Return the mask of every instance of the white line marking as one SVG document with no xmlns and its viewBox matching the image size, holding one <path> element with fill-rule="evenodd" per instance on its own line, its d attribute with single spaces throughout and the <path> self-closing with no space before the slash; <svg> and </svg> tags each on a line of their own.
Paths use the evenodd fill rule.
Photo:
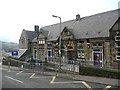
<svg viewBox="0 0 120 90">
<path fill-rule="evenodd" d="M 29 77 L 31 78 L 36 74 L 34 73 Z"/>
<path fill-rule="evenodd" d="M 1 70 L 5 70 L 5 71 L 9 69 L 1 68 L 0 67 Z"/>
<path fill-rule="evenodd" d="M 11 70 L 6 71 L 9 72 L 11 72 Z"/>
<path fill-rule="evenodd" d="M 84 85 L 85 86 L 89 89 L 87 90 L 92 90 L 91 86 L 89 86 L 86 82 L 82 81 L 82 82 Z"/>
<path fill-rule="evenodd" d="M 113 86 L 107 85 L 109 86 L 107 86 L 102 90 L 107 90 L 111 88 Z"/>
<path fill-rule="evenodd" d="M 53 76 L 42 76 L 40 77 L 31 77 L 34 78 L 51 78 Z"/>
<path fill-rule="evenodd" d="M 24 71 L 21 71 L 17 73 L 15 74 L 17 75 L 23 72 Z"/>
<path fill-rule="evenodd" d="M 21 81 L 8 76 L 3 76 L 5 77 L 18 82 L 20 83 L 24 83 Z"/>
</svg>

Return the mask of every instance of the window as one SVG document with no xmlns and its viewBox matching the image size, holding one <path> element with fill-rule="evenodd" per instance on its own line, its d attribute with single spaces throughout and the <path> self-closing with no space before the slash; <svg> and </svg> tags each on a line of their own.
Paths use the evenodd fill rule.
<svg viewBox="0 0 120 90">
<path fill-rule="evenodd" d="M 98 46 L 102 46 L 102 43 L 98 43 Z"/>
<path fill-rule="evenodd" d="M 120 48 L 119 48 L 115 50 L 117 51 L 115 52 L 120 52 Z"/>
<path fill-rule="evenodd" d="M 81 44 L 77 47 L 78 49 L 79 50 L 84 50 L 83 45 Z"/>
<path fill-rule="evenodd" d="M 120 57 L 117 57 L 118 60 L 120 60 Z"/>
<path fill-rule="evenodd" d="M 115 41 L 120 41 L 120 36 L 115 36 Z"/>
<path fill-rule="evenodd" d="M 45 44 L 45 41 L 43 39 L 43 44 Z"/>
<path fill-rule="evenodd" d="M 120 56 L 116 55 L 116 60 L 120 60 Z"/>
<path fill-rule="evenodd" d="M 118 53 L 116 55 L 120 56 L 120 52 L 116 52 Z"/>
<path fill-rule="evenodd" d="M 21 40 L 21 43 L 24 44 L 25 43 L 25 39 L 24 36 Z"/>
<path fill-rule="evenodd" d="M 93 50 L 92 53 L 92 57 L 93 63 L 95 66 L 99 66 L 102 67 L 103 59 L 103 54 L 102 50 Z"/>
<path fill-rule="evenodd" d="M 120 32 L 118 31 L 116 31 L 116 35 L 120 35 Z"/>
<path fill-rule="evenodd" d="M 93 43 L 93 47 L 96 47 L 97 45 L 97 43 Z"/>
<path fill-rule="evenodd" d="M 55 51 L 55 57 L 56 57 L 60 56 L 57 54 L 59 54 L 58 51 Z"/>
<path fill-rule="evenodd" d="M 84 41 L 78 41 L 78 43 L 84 43 Z"/>
<path fill-rule="evenodd" d="M 82 50 L 80 51 L 78 51 L 78 58 L 84 58 L 84 51 Z"/>
<path fill-rule="evenodd" d="M 45 40 L 41 40 L 40 39 L 39 44 L 45 44 Z"/>
<path fill-rule="evenodd" d="M 99 30 L 98 34 L 102 33 L 100 32 Z"/>
<path fill-rule="evenodd" d="M 87 43 L 89 49 L 90 46 L 90 43 Z"/>
<path fill-rule="evenodd" d="M 52 49 L 48 49 L 48 57 L 51 57 L 52 55 Z"/>
<path fill-rule="evenodd" d="M 67 35 L 70 36 L 70 32 L 68 31 Z"/>
<path fill-rule="evenodd" d="M 36 59 L 37 57 L 37 51 L 38 50 L 34 49 L 33 54 L 33 58 Z"/>
<path fill-rule="evenodd" d="M 80 44 L 78 48 L 78 58 L 84 58 L 84 49 L 82 44 Z"/>
<path fill-rule="evenodd" d="M 41 41 L 39 41 L 39 44 L 41 44 Z"/>
<path fill-rule="evenodd" d="M 120 50 L 119 47 L 116 51 L 116 60 L 120 60 Z"/>
<path fill-rule="evenodd" d="M 115 43 L 116 47 L 120 47 L 120 43 L 116 43 L 116 45 Z"/>
</svg>

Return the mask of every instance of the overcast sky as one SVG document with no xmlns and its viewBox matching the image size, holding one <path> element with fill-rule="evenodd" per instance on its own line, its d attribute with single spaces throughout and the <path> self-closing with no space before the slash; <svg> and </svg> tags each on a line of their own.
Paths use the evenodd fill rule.
<svg viewBox="0 0 120 90">
<path fill-rule="evenodd" d="M 0 40 L 4 41 L 17 42 L 18 44 L 19 40 L 19 39 L 23 29 L 32 30 L 34 30 L 34 25 L 38 25 L 41 27 L 57 23 L 59 23 L 59 19 L 57 18 L 53 18 L 52 15 L 56 15 L 61 17 L 62 18 L 62 22 L 70 20 L 75 19 L 76 15 L 76 14 L 80 14 L 81 17 L 83 17 L 99 13 L 111 10 L 118 9 L 118 4 L 119 0 L 0 0 Z"/>
</svg>

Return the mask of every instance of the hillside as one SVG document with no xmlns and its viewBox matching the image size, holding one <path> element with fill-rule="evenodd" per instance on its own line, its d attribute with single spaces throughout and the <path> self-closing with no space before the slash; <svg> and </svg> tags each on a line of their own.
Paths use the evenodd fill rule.
<svg viewBox="0 0 120 90">
<path fill-rule="evenodd" d="M 15 50 L 19 48 L 19 44 L 18 43 L 10 42 L 0 41 L 0 50 L 4 50 L 5 52 L 9 52 L 13 50 Z"/>
</svg>

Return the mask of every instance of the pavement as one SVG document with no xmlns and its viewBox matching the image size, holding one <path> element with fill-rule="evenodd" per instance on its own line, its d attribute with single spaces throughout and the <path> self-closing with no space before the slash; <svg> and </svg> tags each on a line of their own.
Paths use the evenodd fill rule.
<svg viewBox="0 0 120 90">
<path fill-rule="evenodd" d="M 91 82 L 104 84 L 116 86 L 120 86 L 119 84 L 120 80 L 120 79 L 116 79 L 108 78 L 101 77 L 87 76 L 74 74 L 62 73 L 56 72 L 58 73 L 54 72 L 50 72 L 46 71 L 43 72 L 39 71 L 41 72 L 35 71 L 34 72 L 44 74 L 49 75 L 56 75 L 58 77 L 67 78 L 77 80 L 81 80 Z M 10 69 L 15 70 L 20 70 L 20 68 L 12 66 L 10 66 Z M 5 65 L 1 65 L 3 66 L 2 67 L 7 68 L 9 67 Z M 29 71 L 33 72 L 33 71 L 29 69 L 26 69 L 27 70 L 25 71 Z M 22 70 L 26 70 L 24 69 L 22 69 Z"/>
</svg>

